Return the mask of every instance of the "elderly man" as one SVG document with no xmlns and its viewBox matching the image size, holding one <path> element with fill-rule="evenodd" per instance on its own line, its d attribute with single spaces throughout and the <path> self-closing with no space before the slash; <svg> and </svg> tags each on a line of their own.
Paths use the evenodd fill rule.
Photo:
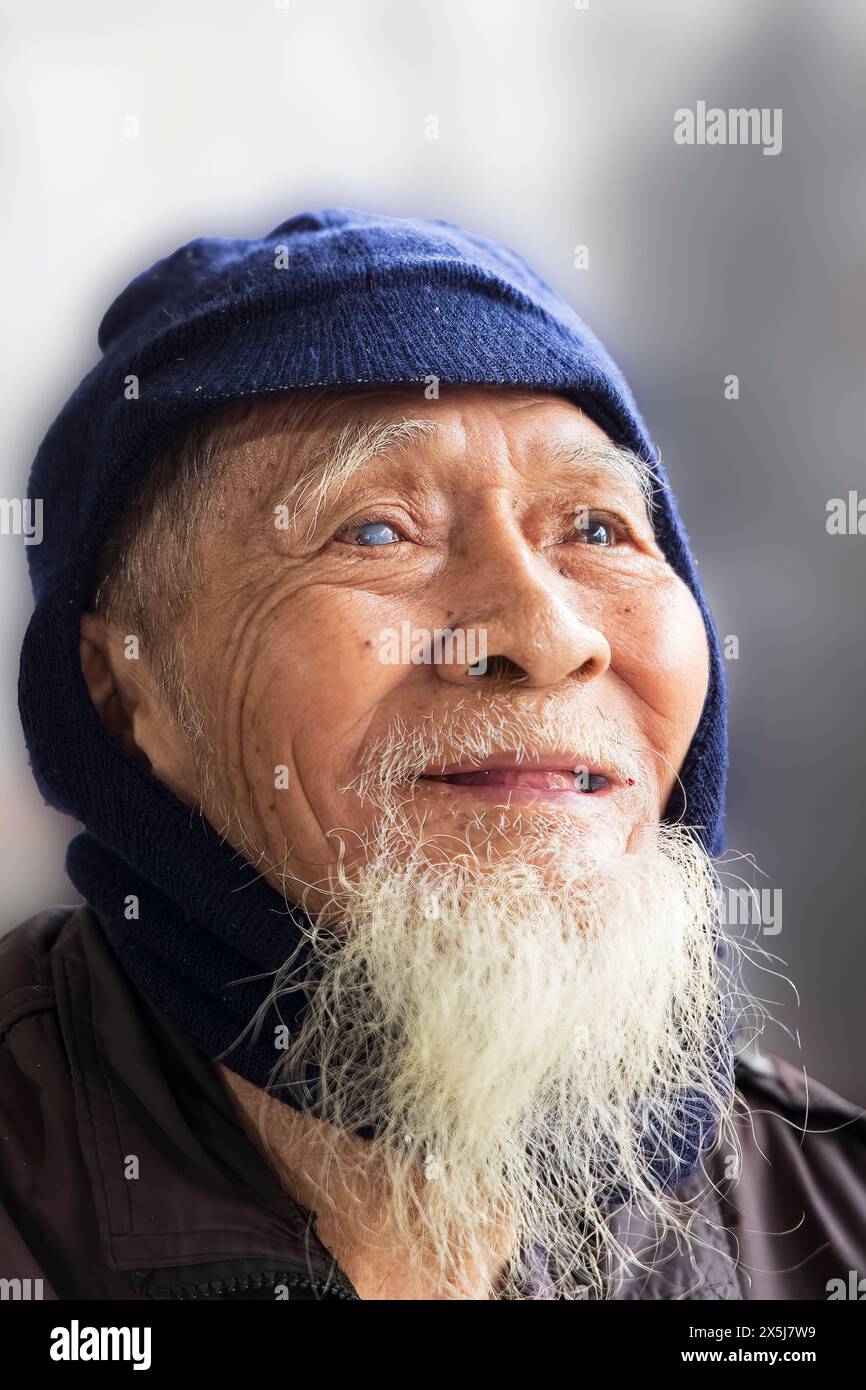
<svg viewBox="0 0 866 1390">
<path fill-rule="evenodd" d="M 667 1299 L 827 1298 L 852 1269 L 866 1271 L 866 1126 L 852 1107 L 781 1061 L 748 1051 L 734 949 L 722 936 L 712 858 L 721 848 L 726 749 L 724 683 L 718 641 L 668 483 L 624 379 L 590 330 L 515 253 L 447 224 L 334 209 L 294 217 L 260 240 L 195 240 L 135 279 L 101 324 L 102 358 L 55 421 L 34 464 L 30 495 L 44 500 L 45 542 L 29 549 L 36 604 L 22 654 L 20 704 L 34 772 L 47 801 L 84 823 L 66 862 L 85 905 L 50 908 L 4 937 L 0 959 L 3 1103 L 1 1274 L 42 1280 L 56 1298 Z"/>
</svg>

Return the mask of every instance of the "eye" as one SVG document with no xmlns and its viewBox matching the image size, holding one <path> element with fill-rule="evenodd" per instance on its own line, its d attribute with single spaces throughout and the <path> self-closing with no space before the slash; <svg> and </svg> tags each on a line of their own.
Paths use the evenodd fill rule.
<svg viewBox="0 0 866 1390">
<path fill-rule="evenodd" d="M 588 512 L 583 508 L 574 514 L 572 539 L 579 543 L 597 547 L 607 547 L 615 545 L 621 537 L 621 530 L 612 519 Z"/>
<path fill-rule="evenodd" d="M 607 522 L 597 521 L 589 524 L 582 536 L 585 544 L 606 546 L 614 544 L 615 538 L 613 528 Z"/>
<path fill-rule="evenodd" d="M 402 538 L 396 528 L 387 522 L 379 521 L 355 522 L 339 533 L 337 538 L 351 544 L 368 547 L 381 547 L 399 542 Z"/>
</svg>

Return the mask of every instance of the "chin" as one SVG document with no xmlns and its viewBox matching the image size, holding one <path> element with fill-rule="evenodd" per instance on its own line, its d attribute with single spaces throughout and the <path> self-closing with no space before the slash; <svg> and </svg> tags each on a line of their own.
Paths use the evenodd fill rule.
<svg viewBox="0 0 866 1390">
<path fill-rule="evenodd" d="M 411 808 L 404 806 L 399 817 L 374 820 L 363 833 L 360 853 L 348 845 L 343 867 L 351 873 L 353 865 L 367 864 L 370 845 L 385 846 L 394 869 L 412 863 L 467 865 L 486 873 L 505 865 L 514 868 L 524 866 L 541 872 L 546 882 L 573 881 L 615 864 L 641 842 L 641 829 L 630 820 L 600 808 L 591 816 L 582 810 L 577 812 L 540 799 L 519 805 L 485 804 L 455 806 L 425 805 L 423 797 L 414 799 Z"/>
</svg>

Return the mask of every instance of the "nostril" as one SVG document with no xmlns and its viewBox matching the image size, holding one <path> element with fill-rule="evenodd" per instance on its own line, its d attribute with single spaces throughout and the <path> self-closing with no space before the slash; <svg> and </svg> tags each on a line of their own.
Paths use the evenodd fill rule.
<svg viewBox="0 0 866 1390">
<path fill-rule="evenodd" d="M 590 657 L 577 668 L 574 673 L 574 679 L 579 684 L 585 684 L 590 682 L 603 672 L 605 668 L 605 663 L 596 657 Z"/>
<path fill-rule="evenodd" d="M 523 667 L 508 657 L 501 655 L 486 658 L 475 666 L 469 668 L 467 674 L 472 675 L 477 679 L 482 679 L 491 684 L 511 684 L 525 683 L 527 679 L 527 673 Z"/>
</svg>

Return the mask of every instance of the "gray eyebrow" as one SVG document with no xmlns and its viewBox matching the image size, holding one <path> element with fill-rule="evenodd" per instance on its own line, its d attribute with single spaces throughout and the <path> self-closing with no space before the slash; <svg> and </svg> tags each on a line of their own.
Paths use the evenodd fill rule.
<svg viewBox="0 0 866 1390">
<path fill-rule="evenodd" d="M 405 448 L 409 444 L 442 428 L 440 422 L 424 419 L 407 419 L 399 421 L 383 420 L 346 424 L 319 449 L 309 461 L 286 495 L 277 501 L 274 508 L 291 506 L 293 523 L 303 514 L 309 512 L 308 534 L 312 533 L 326 496 L 338 495 L 347 482 L 371 460 L 385 453 Z"/>
<path fill-rule="evenodd" d="M 405 418 L 399 421 L 384 419 L 347 423 L 315 452 L 287 493 L 275 502 L 274 509 L 291 508 L 293 526 L 301 516 L 308 514 L 307 535 L 312 535 L 325 500 L 331 495 L 338 496 L 349 480 L 373 459 L 387 453 L 401 450 L 415 441 L 443 429 L 439 421 Z M 563 446 L 554 451 L 553 460 L 567 464 L 590 465 L 600 471 L 609 473 L 627 486 L 637 489 L 649 514 L 659 483 L 648 462 L 632 451 L 590 437 L 573 445 Z"/>
<path fill-rule="evenodd" d="M 633 451 L 613 444 L 606 444 L 594 438 L 588 438 L 575 445 L 563 447 L 557 450 L 554 456 L 556 460 L 569 464 L 593 465 L 603 472 L 608 472 L 627 486 L 637 487 L 649 514 L 654 506 L 655 493 L 661 485 L 653 470 L 652 464 Z"/>
</svg>

